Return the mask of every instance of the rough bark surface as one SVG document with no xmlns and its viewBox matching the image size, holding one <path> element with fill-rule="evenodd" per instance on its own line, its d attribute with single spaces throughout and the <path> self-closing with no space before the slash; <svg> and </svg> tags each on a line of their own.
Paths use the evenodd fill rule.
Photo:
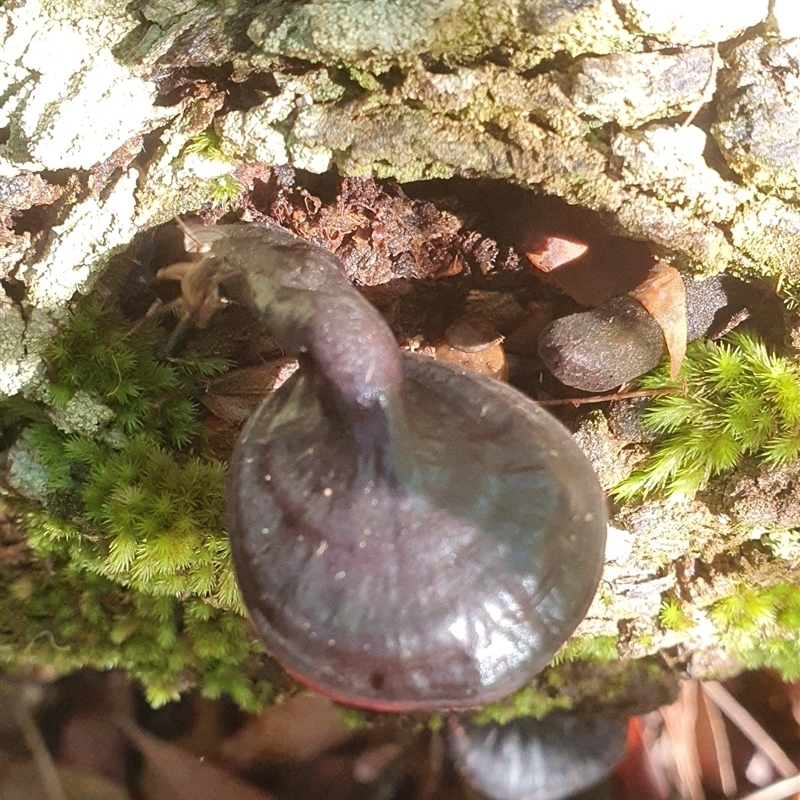
<svg viewBox="0 0 800 800">
<path fill-rule="evenodd" d="M 395 179 L 398 183 L 451 177 L 489 179 L 558 198 L 601 214 L 609 230 L 642 241 L 687 273 L 731 273 L 800 282 L 800 16 L 791 4 L 744 3 L 637 0 L 356 0 L 225 4 L 175 0 L 80 2 L 9 0 L 0 21 L 0 212 L 0 395 L 35 394 L 43 379 L 42 352 L 76 292 L 87 292 L 104 266 L 142 231 L 250 190 L 261 168 L 285 166 L 309 172 Z M 659 501 L 624 509 L 611 532 L 607 569 L 600 593 L 579 633 L 586 638 L 613 637 L 626 660 L 664 652 L 698 676 L 735 668 L 718 645 L 719 631 L 708 610 L 743 585 L 755 587 L 799 580 L 796 536 L 766 547 L 761 537 L 800 528 L 799 466 L 783 470 L 739 472 L 719 494 L 676 507 Z M 601 414 L 585 419 L 578 436 L 608 486 L 619 478 L 631 449 L 608 432 Z M 667 597 L 680 597 L 690 624 L 666 630 L 660 612 Z"/>
</svg>

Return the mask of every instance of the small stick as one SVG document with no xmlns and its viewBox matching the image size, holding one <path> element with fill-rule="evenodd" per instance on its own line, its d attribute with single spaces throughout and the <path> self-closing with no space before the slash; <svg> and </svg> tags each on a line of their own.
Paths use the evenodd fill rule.
<svg viewBox="0 0 800 800">
<path fill-rule="evenodd" d="M 737 785 L 731 752 L 730 741 L 725 728 L 725 724 L 719 708 L 715 702 L 703 690 L 701 694 L 711 732 L 721 787 L 725 796 L 729 798 L 734 796 L 737 791 Z"/>
<path fill-rule="evenodd" d="M 61 782 L 57 767 L 35 722 L 25 699 L 23 690 L 20 696 L 12 697 L 10 691 L 8 700 L 11 705 L 13 714 L 38 771 L 48 800 L 67 800 L 67 796 Z"/>
<path fill-rule="evenodd" d="M 538 404 L 544 406 L 571 405 L 575 406 L 636 398 L 686 393 L 686 385 L 680 387 L 666 387 L 658 389 L 653 389 L 623 392 L 604 395 L 598 395 L 581 398 L 569 398 L 545 400 L 536 400 Z"/>
<path fill-rule="evenodd" d="M 742 800 L 786 800 L 786 798 L 791 798 L 795 800 L 800 796 L 800 776 L 795 776 L 779 781 L 745 796 Z"/>
<path fill-rule="evenodd" d="M 702 684 L 705 693 L 754 745 L 760 751 L 769 759 L 780 774 L 784 777 L 790 777 L 798 774 L 798 769 L 779 746 L 766 732 L 741 704 L 717 681 L 707 681 Z"/>
</svg>

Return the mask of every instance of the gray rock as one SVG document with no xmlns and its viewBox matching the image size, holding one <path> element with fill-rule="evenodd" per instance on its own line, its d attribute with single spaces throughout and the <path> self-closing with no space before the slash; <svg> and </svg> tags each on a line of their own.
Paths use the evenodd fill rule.
<svg viewBox="0 0 800 800">
<path fill-rule="evenodd" d="M 627 185 L 638 186 L 646 193 L 671 205 L 689 209 L 714 221 L 727 223 L 733 218 L 739 206 L 752 196 L 748 190 L 722 178 L 718 171 L 708 166 L 704 154 L 708 141 L 706 133 L 695 125 L 682 126 L 652 125 L 642 130 L 624 131 L 614 136 L 611 143 L 613 167 Z"/>
<path fill-rule="evenodd" d="M 605 392 L 644 374 L 658 365 L 667 349 L 661 327 L 638 301 L 626 295 L 614 298 L 599 308 L 558 318 L 542 332 L 539 341 L 539 354 L 548 370 L 565 385 L 592 392 Z M 684 279 L 686 294 L 687 341 L 691 342 L 709 331 L 719 310 L 725 307 L 738 286 L 732 279 L 714 277 L 701 282 Z"/>
<path fill-rule="evenodd" d="M 627 23 L 644 34 L 672 44 L 705 44 L 724 41 L 740 35 L 748 28 L 761 22 L 768 14 L 768 0 L 752 0 L 748 2 L 732 3 L 727 0 L 686 0 L 620 0 L 619 6 Z"/>
<path fill-rule="evenodd" d="M 649 120 L 670 117 L 689 110 L 692 105 L 700 102 L 710 78 L 714 57 L 713 47 L 702 47 L 669 54 L 656 53 L 628 53 L 586 58 L 577 62 L 571 73 L 573 84 L 570 96 L 579 111 L 604 122 L 614 121 L 623 127 L 630 127 Z"/>
<path fill-rule="evenodd" d="M 720 98 L 717 105 L 718 121 L 711 129 L 730 168 L 748 181 L 777 193 L 789 200 L 800 200 L 800 39 L 784 42 L 756 39 L 742 44 L 735 48 L 727 59 L 727 67 L 720 75 Z"/>
<path fill-rule="evenodd" d="M 124 11 L 107 4 L 108 19 L 68 19 L 64 16 L 44 22 L 37 5 L 19 3 L 8 8 L 8 22 L 0 31 L 0 126 L 8 126 L 8 141 L 0 147 L 0 154 L 13 164 L 28 169 L 88 169 L 107 158 L 131 137 L 151 129 L 173 113 L 167 109 L 155 107 L 156 87 L 117 62 L 109 47 L 98 44 L 106 37 L 113 42 L 112 30 L 121 35 L 135 24 Z"/>
<path fill-rule="evenodd" d="M 454 12 L 461 10 L 463 0 L 333 0 L 312 0 L 306 3 L 273 3 L 250 24 L 248 35 L 265 53 L 319 61 L 342 59 L 349 62 L 361 60 L 368 56 L 377 60 L 397 58 L 415 52 L 426 52 L 432 48 L 436 40 L 443 37 L 456 20 Z"/>
</svg>

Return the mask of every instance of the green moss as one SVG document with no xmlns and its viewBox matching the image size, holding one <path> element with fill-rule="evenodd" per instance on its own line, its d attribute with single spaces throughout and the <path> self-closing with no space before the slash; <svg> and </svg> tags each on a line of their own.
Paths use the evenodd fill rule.
<svg viewBox="0 0 800 800">
<path fill-rule="evenodd" d="M 602 664 L 580 660 L 548 667 L 528 685 L 512 695 L 475 712 L 472 717 L 477 723 L 492 722 L 504 723 L 521 716 L 541 717 L 556 709 L 589 708 L 596 710 L 602 708 L 614 709 L 614 713 L 626 713 L 633 715 L 646 712 L 659 705 L 671 703 L 677 692 L 677 676 L 660 658 L 647 657 L 634 660 L 615 659 Z"/>
<path fill-rule="evenodd" d="M 184 153 L 200 155 L 206 158 L 221 161 L 228 161 L 221 147 L 221 141 L 219 136 L 211 126 L 193 137 L 192 136 L 184 148 Z"/>
<path fill-rule="evenodd" d="M 549 666 L 529 684 L 501 701 L 489 705 L 474 714 L 474 720 L 479 723 L 493 721 L 501 724 L 522 716 L 542 717 L 556 709 L 569 709 L 582 695 L 591 696 L 603 682 L 605 673 L 601 666 L 619 662 L 616 637 L 611 635 L 592 637 L 573 637 L 560 649 Z"/>
<path fill-rule="evenodd" d="M 687 630 L 693 626 L 693 622 L 683 609 L 679 600 L 674 597 L 668 597 L 662 603 L 659 612 L 659 622 L 663 628 L 676 632 L 682 632 Z"/>
<path fill-rule="evenodd" d="M 202 436 L 202 429 L 197 416 L 197 404 L 193 398 L 204 380 L 225 370 L 228 366 L 224 359 L 212 356 L 161 360 L 156 355 L 159 347 L 163 345 L 164 335 L 153 321 L 146 320 L 135 331 L 115 309 L 94 298 L 83 302 L 71 315 L 68 323 L 52 342 L 45 355 L 50 374 L 51 403 L 56 408 L 64 408 L 80 392 L 95 398 L 113 410 L 114 426 L 122 436 L 143 432 L 151 440 L 182 449 Z"/>
<path fill-rule="evenodd" d="M 341 719 L 348 728 L 352 730 L 361 730 L 369 725 L 366 713 L 358 709 L 339 705 L 335 705 L 336 716 Z"/>
<path fill-rule="evenodd" d="M 594 663 L 604 663 L 618 659 L 617 638 L 611 634 L 593 637 L 582 637 L 572 636 L 556 654 L 552 662 L 553 665 L 579 660 Z"/>
<path fill-rule="evenodd" d="M 742 586 L 729 596 L 718 601 L 711 610 L 711 617 L 719 631 L 721 646 L 750 669 L 767 668 L 778 670 L 786 682 L 796 681 L 800 676 L 800 587 L 784 581 L 765 589 Z"/>
<path fill-rule="evenodd" d="M 473 715 L 472 720 L 478 724 L 493 722 L 504 724 L 516 718 L 526 716 L 540 718 L 557 709 L 568 709 L 572 705 L 570 699 L 565 695 L 555 695 L 532 685 L 520 690 L 502 701 L 488 705 Z"/>
<path fill-rule="evenodd" d="M 229 205 L 245 192 L 246 187 L 239 181 L 231 175 L 223 175 L 214 181 L 211 188 L 211 201 L 213 205 L 224 207 Z"/>
<path fill-rule="evenodd" d="M 800 309 L 800 279 L 787 278 L 783 272 L 776 288 L 777 293 L 782 297 L 787 308 L 791 311 Z"/>
<path fill-rule="evenodd" d="M 655 432 L 665 435 L 644 467 L 635 471 L 612 490 L 614 495 L 623 499 L 659 491 L 674 497 L 690 497 L 705 486 L 713 475 L 732 469 L 746 456 L 753 455 L 770 465 L 783 465 L 800 456 L 800 369 L 790 360 L 772 354 L 758 339 L 744 333 L 733 333 L 721 344 L 699 339 L 690 345 L 679 375 L 670 381 L 666 365 L 640 381 L 643 388 L 650 389 L 687 387 L 683 393 L 658 396 L 644 416 L 644 424 Z"/>
<path fill-rule="evenodd" d="M 158 359 L 165 335 L 148 322 L 134 330 L 117 312 L 96 301 L 86 301 L 75 311 L 47 354 L 52 404 L 62 410 L 81 392 L 87 403 L 101 403 L 114 410 L 107 423 L 86 433 L 55 424 L 59 414 L 43 405 L 16 398 L 5 404 L 6 417 L 17 427 L 27 423 L 24 436 L 44 472 L 43 505 L 27 512 L 27 540 L 35 559 L 22 573 L 5 564 L 0 571 L 0 600 L 6 615 L 0 634 L 0 660 L 4 665 L 48 664 L 63 672 L 85 666 L 122 668 L 141 681 L 152 704 L 165 703 L 195 684 L 209 698 L 228 693 L 243 709 L 256 710 L 271 690 L 255 677 L 263 651 L 248 629 L 232 569 L 227 536 L 223 530 L 225 465 L 204 453 L 203 430 L 194 398 L 206 379 L 226 367 L 224 359 L 186 354 L 180 358 Z"/>
</svg>

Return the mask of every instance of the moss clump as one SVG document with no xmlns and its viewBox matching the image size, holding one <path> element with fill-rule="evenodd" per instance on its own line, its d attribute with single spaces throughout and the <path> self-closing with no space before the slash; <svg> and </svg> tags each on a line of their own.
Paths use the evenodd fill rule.
<svg viewBox="0 0 800 800">
<path fill-rule="evenodd" d="M 216 179 L 211 188 L 211 203 L 216 206 L 226 207 L 230 205 L 240 196 L 245 192 L 246 187 L 239 181 L 231 175 L 225 175 Z"/>
<path fill-rule="evenodd" d="M 659 396 L 644 415 L 644 424 L 656 433 L 665 435 L 644 467 L 635 471 L 612 490 L 615 496 L 623 499 L 659 491 L 674 497 L 690 497 L 706 486 L 711 476 L 733 468 L 747 455 L 755 456 L 770 465 L 782 465 L 800 457 L 800 369 L 788 359 L 773 355 L 759 340 L 747 334 L 733 333 L 722 343 L 700 340 L 690 344 L 678 378 L 671 381 L 665 366 L 640 381 L 643 388 L 651 389 L 687 387 L 683 393 Z"/>
<path fill-rule="evenodd" d="M 679 600 L 674 597 L 669 597 L 664 600 L 661 605 L 658 618 L 661 625 L 664 629 L 676 632 L 684 632 L 693 626 L 693 622 L 683 609 Z"/>
<path fill-rule="evenodd" d="M 471 715 L 475 723 L 495 722 L 504 724 L 518 717 L 529 716 L 540 718 L 557 709 L 567 710 L 578 707 L 590 707 L 594 710 L 605 708 L 630 715 L 645 713 L 658 705 L 669 704 L 674 698 L 677 688 L 677 676 L 661 659 L 649 657 L 626 661 L 616 657 L 601 664 L 595 660 L 578 659 L 547 668 L 528 685 L 504 699 L 487 706 Z M 596 637 L 602 639 L 614 637 Z"/>
<path fill-rule="evenodd" d="M 731 595 L 716 602 L 711 610 L 711 617 L 719 631 L 722 646 L 749 669 L 769 668 L 779 671 L 785 681 L 790 682 L 800 679 L 800 587 L 785 581 L 763 590 L 744 585 Z"/>
<path fill-rule="evenodd" d="M 788 310 L 793 311 L 800 309 L 800 280 L 796 279 L 787 279 L 783 273 L 776 288 L 777 293 L 782 297 L 785 305 Z"/>
<path fill-rule="evenodd" d="M 615 660 L 619 658 L 617 647 L 617 637 L 610 635 L 603 635 L 592 637 L 583 637 L 573 636 L 555 655 L 552 662 L 553 666 L 574 661 L 583 661 L 600 664 Z"/>
<path fill-rule="evenodd" d="M 219 136 L 212 127 L 209 127 L 189 139 L 188 143 L 184 146 L 184 153 L 198 155 L 210 159 L 224 162 L 228 161 L 221 147 L 221 140 Z"/>
<path fill-rule="evenodd" d="M 44 474 L 43 505 L 27 510 L 27 538 L 35 560 L 23 570 L 0 564 L 0 598 L 7 617 L 0 631 L 0 661 L 6 665 L 25 663 L 51 664 L 62 672 L 81 667 L 123 668 L 142 682 L 151 702 L 157 705 L 177 697 L 181 691 L 196 684 L 207 697 L 227 692 L 243 709 L 256 710 L 270 688 L 251 677 L 263 652 L 244 621 L 223 526 L 225 465 L 204 454 L 203 431 L 194 397 L 206 378 L 226 368 L 224 359 L 186 354 L 181 358 L 161 360 L 156 357 L 165 335 L 149 322 L 133 330 L 116 311 L 94 300 L 80 304 L 48 351 L 51 407 L 15 397 L 4 405 L 5 416 L 17 429 L 24 425 L 25 445 L 33 448 Z M 58 414 L 80 395 L 87 404 L 103 404 L 114 411 L 106 424 L 93 428 L 71 426 Z"/>
<path fill-rule="evenodd" d="M 193 399 L 204 380 L 227 369 L 226 360 L 214 356 L 177 358 L 161 360 L 155 356 L 164 341 L 163 332 L 149 320 L 134 330 L 116 310 L 96 299 L 88 299 L 71 314 L 68 323 L 52 342 L 45 355 L 50 374 L 49 388 L 53 408 L 62 409 L 81 391 L 112 408 L 114 418 L 113 427 L 123 436 L 143 431 L 150 440 L 181 449 L 201 438 L 202 430 L 197 414 L 197 404 Z"/>
<path fill-rule="evenodd" d="M 591 685 L 591 690 L 587 690 L 586 696 L 591 696 L 603 671 L 591 667 L 619 661 L 616 636 L 604 635 L 594 637 L 573 637 L 560 649 L 549 666 L 529 684 L 503 700 L 490 704 L 476 713 L 473 718 L 476 723 L 495 722 L 504 724 L 518 717 L 529 716 L 540 718 L 557 709 L 570 709 L 581 695 L 581 684 L 584 670 L 589 677 L 585 686 Z M 581 680 L 576 680 L 576 676 L 581 676 Z"/>
</svg>

